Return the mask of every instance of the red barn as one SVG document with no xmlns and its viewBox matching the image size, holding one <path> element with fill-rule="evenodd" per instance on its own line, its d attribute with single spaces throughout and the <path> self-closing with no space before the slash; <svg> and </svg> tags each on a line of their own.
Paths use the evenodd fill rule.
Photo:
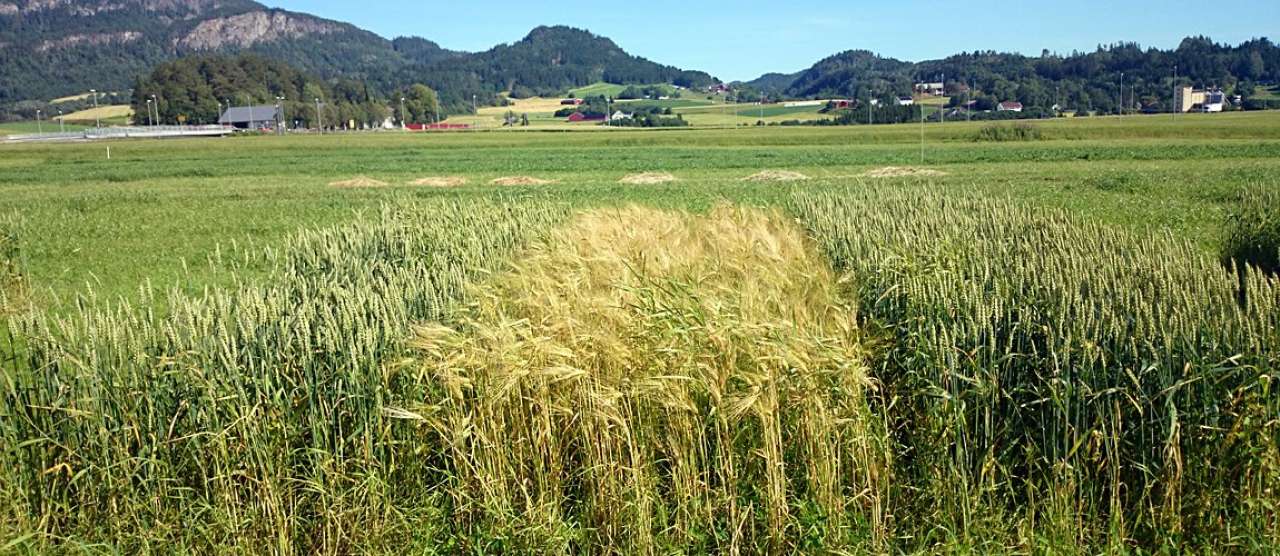
<svg viewBox="0 0 1280 556">
<path fill-rule="evenodd" d="M 567 121 L 577 123 L 577 122 L 600 121 L 604 121 L 605 117 L 602 115 L 588 115 L 581 112 L 575 112 L 569 116 Z"/>
</svg>

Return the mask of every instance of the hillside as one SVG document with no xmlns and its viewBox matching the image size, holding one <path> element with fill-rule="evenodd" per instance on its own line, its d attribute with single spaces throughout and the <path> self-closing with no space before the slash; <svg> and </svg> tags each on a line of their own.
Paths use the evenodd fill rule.
<svg viewBox="0 0 1280 556">
<path fill-rule="evenodd" d="M 472 94 L 484 101 L 494 99 L 498 92 L 532 93 L 558 91 L 603 80 L 619 83 L 681 82 L 697 85 L 714 81 L 705 73 L 689 72 L 630 55 L 608 39 L 567 27 L 538 27 L 522 40 L 478 53 L 451 52 L 426 39 L 414 37 L 389 40 L 349 24 L 300 13 L 268 8 L 251 0 L 16 0 L 0 0 L 0 89 L 0 105 L 79 94 L 90 89 L 123 90 L 160 63 L 193 54 L 257 53 L 326 79 L 339 77 L 363 81 L 376 91 L 387 92 L 411 82 L 423 82 L 442 92 L 442 103 L 456 109 L 470 106 Z"/>
<path fill-rule="evenodd" d="M 1167 111 L 1172 93 L 1175 68 L 1181 85 L 1216 86 L 1248 97 L 1254 93 L 1257 83 L 1280 81 L 1280 48 L 1264 37 L 1235 45 L 1219 44 L 1206 37 L 1192 37 L 1171 50 L 1145 49 L 1134 43 L 1121 43 L 1063 56 L 1045 51 L 1037 57 L 1011 53 L 985 52 L 960 53 L 943 59 L 915 63 L 882 57 L 869 51 L 848 51 L 825 58 L 808 69 L 794 75 L 770 74 L 746 83 L 748 87 L 789 98 L 886 97 L 910 94 L 916 82 L 946 79 L 948 95 L 953 96 L 953 104 L 971 97 L 985 107 L 1004 100 L 1016 100 L 1029 107 L 1048 109 L 1053 105 L 1107 112 L 1119 109 L 1121 78 L 1123 72 L 1124 110 Z"/>
</svg>

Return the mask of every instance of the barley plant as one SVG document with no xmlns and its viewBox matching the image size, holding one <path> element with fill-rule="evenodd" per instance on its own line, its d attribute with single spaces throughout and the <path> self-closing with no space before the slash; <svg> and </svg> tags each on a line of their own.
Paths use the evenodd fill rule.
<svg viewBox="0 0 1280 556">
<path fill-rule="evenodd" d="M 1238 278 L 1212 257 L 1175 238 L 1122 232 L 1061 211 L 1028 208 L 1010 201 L 938 193 L 917 188 L 850 188 L 793 198 L 791 206 L 835 264 L 854 280 L 861 316 L 882 331 L 889 344 L 872 367 L 896 407 L 886 408 L 897 444 L 890 512 L 898 518 L 896 533 L 912 550 L 1002 552 L 1181 552 L 1195 549 L 1274 554 L 1280 543 L 1280 283 L 1248 267 Z"/>
<path fill-rule="evenodd" d="M 470 203 L 426 202 L 388 207 L 380 214 L 337 229 L 304 233 L 266 256 L 278 267 L 270 280 L 191 297 L 175 295 L 166 303 L 148 302 L 141 308 L 87 304 L 75 317 L 18 316 L 9 324 L 21 343 L 0 388 L 0 533 L 38 551 L 56 546 L 124 552 L 330 553 L 389 550 L 430 543 L 431 528 L 448 520 L 433 513 L 430 461 L 415 455 L 426 449 L 383 415 L 384 403 L 403 376 L 400 360 L 411 323 L 441 319 L 468 283 L 533 234 L 563 217 L 563 210 L 552 206 L 510 206 L 478 200 Z"/>
<path fill-rule="evenodd" d="M 424 398 L 393 412 L 419 431 L 423 456 L 439 462 L 456 538 L 467 539 L 468 553 L 823 553 L 843 549 L 863 552 L 887 547 L 886 499 L 890 463 L 882 421 L 870 413 L 867 400 L 877 388 L 868 375 L 854 308 L 845 304 L 833 273 L 798 227 L 775 212 L 721 207 L 704 216 L 637 208 L 591 211 L 525 252 L 511 270 L 478 286 L 469 298 L 476 300 L 455 325 L 419 327 L 415 347 L 423 353 L 417 381 L 428 386 Z"/>
</svg>

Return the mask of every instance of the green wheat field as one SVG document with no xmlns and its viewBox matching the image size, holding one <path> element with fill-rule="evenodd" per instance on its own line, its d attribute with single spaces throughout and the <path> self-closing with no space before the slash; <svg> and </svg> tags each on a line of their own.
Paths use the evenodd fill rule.
<svg viewBox="0 0 1280 556">
<path fill-rule="evenodd" d="M 0 146 L 0 554 L 525 554 L 1084 554 L 1277 553 L 1280 543 L 1280 112 L 1058 120 L 1015 124 L 960 123 L 894 126 L 331 135 Z"/>
</svg>

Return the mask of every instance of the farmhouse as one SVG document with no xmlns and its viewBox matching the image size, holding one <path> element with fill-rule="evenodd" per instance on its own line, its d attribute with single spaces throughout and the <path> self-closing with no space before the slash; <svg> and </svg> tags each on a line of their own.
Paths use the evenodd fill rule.
<svg viewBox="0 0 1280 556">
<path fill-rule="evenodd" d="M 718 83 L 708 87 L 708 92 L 716 94 L 726 94 L 731 92 L 731 88 L 727 85 L 722 83 Z"/>
<path fill-rule="evenodd" d="M 1176 91 L 1175 105 L 1180 112 L 1203 112 L 1207 113 L 1222 112 L 1226 103 L 1226 94 L 1218 88 L 1198 90 L 1191 87 L 1180 87 Z"/>
<path fill-rule="evenodd" d="M 218 124 L 231 126 L 241 129 L 256 129 L 272 127 L 279 121 L 279 111 L 277 107 L 272 105 L 259 105 L 261 106 L 233 107 L 226 110 L 219 119 Z"/>
<path fill-rule="evenodd" d="M 911 106 L 915 104 L 914 99 L 908 96 L 904 96 L 898 98 L 897 102 L 899 106 Z"/>
<path fill-rule="evenodd" d="M 629 119 L 633 118 L 633 114 L 624 112 L 619 110 L 612 114 L 610 118 L 611 121 L 617 121 L 622 120 Z"/>
<path fill-rule="evenodd" d="M 917 83 L 915 86 L 915 91 L 919 93 L 935 96 L 941 96 L 945 94 L 945 85 L 941 82 L 932 82 L 928 83 Z"/>
<path fill-rule="evenodd" d="M 1002 112 L 1023 112 L 1024 106 L 1020 102 L 1012 101 L 1006 101 L 998 104 L 997 111 Z"/>
</svg>

